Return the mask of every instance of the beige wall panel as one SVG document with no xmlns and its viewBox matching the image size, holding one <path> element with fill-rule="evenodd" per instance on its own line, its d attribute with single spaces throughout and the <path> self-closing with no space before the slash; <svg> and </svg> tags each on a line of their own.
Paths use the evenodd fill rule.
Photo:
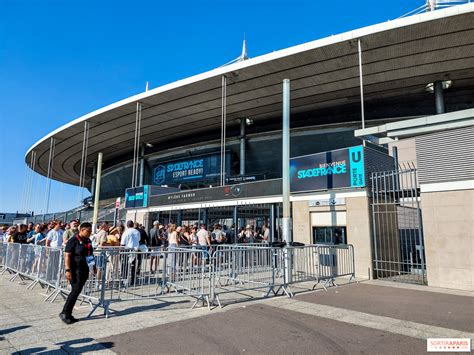
<svg viewBox="0 0 474 355">
<path fill-rule="evenodd" d="M 348 243 L 354 245 L 355 267 L 356 277 L 365 279 L 369 278 L 369 274 L 372 275 L 372 260 L 371 237 L 371 219 L 369 207 L 369 199 L 366 197 L 356 197 L 352 198 L 346 198 L 346 215 L 347 237 Z"/>
<path fill-rule="evenodd" d="M 343 212 L 311 212 L 311 226 L 321 226 L 325 227 L 336 226 L 346 226 L 346 211 Z"/>
<path fill-rule="evenodd" d="M 450 191 L 422 193 L 421 195 L 424 235 L 428 282 L 430 286 L 460 289 L 474 291 L 474 284 L 473 280 L 474 270 L 474 190 L 464 190 L 462 191 Z"/>
<path fill-rule="evenodd" d="M 310 244 L 312 242 L 310 224 L 310 215 L 308 201 L 293 201 L 292 204 L 293 212 L 293 241 L 297 242 L 301 242 L 306 244 Z"/>
<path fill-rule="evenodd" d="M 416 155 L 415 138 L 407 139 L 397 141 L 389 144 L 389 154 L 392 155 L 392 147 L 396 145 L 398 152 L 398 160 L 400 165 L 403 165 L 403 163 L 408 163 L 416 165 L 417 162 Z"/>
</svg>

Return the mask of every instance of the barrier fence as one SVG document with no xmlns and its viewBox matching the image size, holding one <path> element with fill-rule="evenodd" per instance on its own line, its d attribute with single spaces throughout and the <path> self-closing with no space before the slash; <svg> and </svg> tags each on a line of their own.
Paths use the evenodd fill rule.
<svg viewBox="0 0 474 355">
<path fill-rule="evenodd" d="M 143 252 L 117 247 L 106 247 L 94 251 L 97 273 L 92 269 L 80 296 L 81 300 L 90 303 L 92 309 L 89 316 L 101 307 L 107 317 L 111 303 L 130 300 L 159 299 L 174 297 L 190 297 L 194 299 L 193 308 L 200 302 L 210 309 L 213 304 L 222 307 L 222 299 L 237 296 L 247 291 L 263 291 L 262 296 L 285 294 L 289 297 L 293 296 L 292 287 L 304 283 L 311 283 L 313 289 L 321 283 L 325 290 L 328 285 L 337 286 L 335 279 L 339 277 L 349 277 L 349 281 L 355 278 L 353 245 L 311 245 L 279 248 L 262 244 L 250 246 L 238 245 L 213 246 L 212 250 L 202 247 L 177 248 L 165 250 L 161 248 L 156 248 Z M 67 295 L 70 291 L 70 286 L 65 277 L 64 266 L 64 257 L 62 249 L 26 244 L 0 244 L 0 269 L 2 274 L 9 273 L 11 282 L 18 278 L 31 281 L 27 288 L 31 289 L 37 285 L 46 288 L 47 295 L 45 301 L 53 302 L 59 295 Z"/>
</svg>

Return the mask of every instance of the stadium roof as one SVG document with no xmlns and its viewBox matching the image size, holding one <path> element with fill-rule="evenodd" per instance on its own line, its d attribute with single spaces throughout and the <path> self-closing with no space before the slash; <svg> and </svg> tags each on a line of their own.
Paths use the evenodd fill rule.
<svg viewBox="0 0 474 355">
<path fill-rule="evenodd" d="M 84 120 L 90 124 L 87 162 L 91 164 L 97 160 L 97 152 L 103 152 L 105 163 L 126 156 L 133 157 L 135 121 L 137 101 L 142 103 L 141 141 L 157 145 L 164 141 L 183 137 L 184 132 L 198 135 L 213 130 L 219 130 L 221 122 L 221 75 L 227 76 L 227 120 L 231 126 L 237 118 L 249 117 L 256 121 L 280 117 L 282 97 L 282 79 L 291 79 L 291 114 L 359 102 L 359 75 L 357 39 L 361 40 L 365 99 L 395 97 L 424 91 L 426 84 L 438 80 L 453 80 L 454 84 L 474 87 L 474 3 L 472 3 L 390 21 L 299 45 L 222 67 L 159 87 L 114 103 L 78 118 L 52 132 L 33 145 L 26 154 L 25 161 L 30 165 L 32 150 L 36 152 L 35 172 L 47 176 L 50 138 L 55 137 L 54 163 L 51 177 L 56 180 L 78 185 L 81 166 Z"/>
</svg>

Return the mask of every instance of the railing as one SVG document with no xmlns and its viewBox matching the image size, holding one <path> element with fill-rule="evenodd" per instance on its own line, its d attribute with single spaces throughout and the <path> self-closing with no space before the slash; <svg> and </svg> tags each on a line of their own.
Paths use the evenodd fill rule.
<svg viewBox="0 0 474 355">
<path fill-rule="evenodd" d="M 46 214 L 36 215 L 28 217 L 25 217 L 27 223 L 46 223 L 53 220 L 60 220 L 64 222 L 68 222 L 75 219 L 79 220 L 82 222 L 92 222 L 93 214 L 93 209 L 85 207 L 77 208 L 68 211 Z M 115 213 L 115 202 L 113 203 L 99 208 L 98 215 L 98 222 L 109 221 L 113 221 Z M 122 220 L 124 219 L 126 214 L 126 210 L 121 206 L 118 214 L 117 219 Z"/>
<path fill-rule="evenodd" d="M 225 296 L 233 296 L 248 292 L 263 290 L 263 297 L 283 293 L 289 297 L 294 296 L 290 286 L 305 283 L 313 283 L 312 289 L 321 283 L 325 290 L 328 285 L 336 286 L 336 278 L 346 276 L 350 280 L 355 278 L 354 262 L 354 251 L 352 245 L 310 245 L 299 247 L 274 248 L 261 243 L 260 245 L 229 245 L 216 247 L 212 254 L 204 247 L 177 248 L 169 250 L 157 248 L 144 252 L 129 250 L 122 247 L 106 247 L 94 252 L 97 274 L 91 269 L 89 277 L 81 293 L 82 300 L 90 303 L 92 308 L 90 315 L 98 308 L 102 307 L 107 317 L 111 303 L 129 300 L 156 299 L 182 296 L 194 298 L 193 309 L 200 300 L 210 309 L 212 304 L 222 307 L 222 301 Z M 62 249 L 25 244 L 0 244 L 0 271 L 11 274 L 10 282 L 18 278 L 31 280 L 28 289 L 38 284 L 48 289 L 45 301 L 53 302 L 59 294 L 69 294 L 70 288 L 64 272 L 64 257 Z"/>
</svg>

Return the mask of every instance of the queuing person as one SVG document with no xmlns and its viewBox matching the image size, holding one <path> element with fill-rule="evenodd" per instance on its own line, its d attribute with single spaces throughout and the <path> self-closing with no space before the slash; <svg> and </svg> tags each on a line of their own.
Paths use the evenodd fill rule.
<svg viewBox="0 0 474 355">
<path fill-rule="evenodd" d="M 129 249 L 137 250 L 139 245 L 140 237 L 140 233 L 134 227 L 134 222 L 130 220 L 128 221 L 127 222 L 127 228 L 124 232 L 121 239 L 121 245 L 124 246 Z"/>
<path fill-rule="evenodd" d="M 76 235 L 79 231 L 78 229 L 79 223 L 77 220 L 74 220 L 69 223 L 69 227 L 63 234 L 63 244 L 65 245 L 69 239 Z"/>
<path fill-rule="evenodd" d="M 123 226 L 117 226 L 110 230 L 107 240 L 107 244 L 110 246 L 119 246 L 120 244 L 121 237 L 123 233 L 124 229 Z"/>
<path fill-rule="evenodd" d="M 8 236 L 7 235 L 8 226 L 6 225 L 2 225 L 0 228 L 0 241 L 6 243 L 9 241 L 4 239 Z"/>
<path fill-rule="evenodd" d="M 18 229 L 18 231 L 14 237 L 13 240 L 14 243 L 25 244 L 27 243 L 28 237 L 28 226 L 24 224 L 19 224 Z"/>
<path fill-rule="evenodd" d="M 35 233 L 35 228 L 34 228 L 35 226 L 33 222 L 29 222 L 28 224 L 27 233 L 27 237 L 28 239 L 32 237 Z"/>
<path fill-rule="evenodd" d="M 179 243 L 177 228 L 176 224 L 171 224 L 168 229 L 169 233 L 168 234 L 168 250 L 171 250 L 177 248 Z"/>
<path fill-rule="evenodd" d="M 62 239 L 63 231 L 61 228 L 61 222 L 56 220 L 51 223 L 52 229 L 49 230 L 46 237 L 46 246 L 50 247 L 54 247 L 54 248 L 62 246 L 63 238 Z"/>
<path fill-rule="evenodd" d="M 46 229 L 46 225 L 44 224 L 36 224 L 34 228 L 34 232 L 35 232 L 31 238 L 33 239 L 32 242 L 35 245 L 34 250 L 35 258 L 33 264 L 32 271 L 33 273 L 39 268 L 40 258 L 43 249 L 41 247 L 45 245 L 46 239 L 46 237 L 44 233 Z"/>
<path fill-rule="evenodd" d="M 270 229 L 268 225 L 269 224 L 264 224 L 263 229 L 262 227 L 263 231 L 262 238 L 264 242 L 268 243 L 270 240 Z"/>
<path fill-rule="evenodd" d="M 255 234 L 253 230 L 251 225 L 247 225 L 245 229 L 241 231 L 241 232 L 239 236 L 239 242 L 242 243 L 254 243 L 255 241 Z"/>
<path fill-rule="evenodd" d="M 222 230 L 222 226 L 219 224 L 215 224 L 214 229 L 212 233 L 212 241 L 213 241 L 218 244 L 221 244 L 225 242 L 226 240 L 226 236 L 224 232 Z"/>
<path fill-rule="evenodd" d="M 159 225 L 159 221 L 154 221 L 153 224 L 153 228 L 150 229 L 149 234 L 150 242 L 150 246 L 155 248 L 161 246 L 160 232 Z"/>
<path fill-rule="evenodd" d="M 16 237 L 17 231 L 17 226 L 15 225 L 11 225 L 7 230 L 4 237 L 4 242 L 11 243 L 13 243 Z"/>
<path fill-rule="evenodd" d="M 41 224 L 36 224 L 33 229 L 32 233 L 28 233 L 28 236 L 27 243 L 31 243 L 36 245 L 35 240 L 38 233 L 40 233 L 42 226 Z"/>
<path fill-rule="evenodd" d="M 130 220 L 127 223 L 127 228 L 123 234 L 121 240 L 120 244 L 130 250 L 137 251 L 139 247 L 140 238 L 140 234 L 138 230 L 134 228 L 134 222 Z M 137 259 L 136 257 L 132 256 L 131 263 L 131 285 L 135 284 L 135 282 Z M 128 276 L 128 266 L 129 264 L 127 259 L 123 266 L 122 272 L 124 276 Z"/>
<path fill-rule="evenodd" d="M 193 246 L 199 245 L 198 244 L 197 227 L 195 226 L 194 225 L 191 229 L 191 232 L 189 237 L 191 246 L 192 245 Z"/>
<path fill-rule="evenodd" d="M 107 243 L 107 239 L 109 228 L 108 222 L 104 222 L 100 227 L 98 232 L 90 238 L 92 242 L 92 243 L 95 248 L 105 246 Z"/>
<path fill-rule="evenodd" d="M 72 316 L 73 309 L 79 295 L 89 276 L 89 269 L 92 268 L 95 274 L 97 271 L 93 254 L 93 248 L 89 237 L 92 231 L 92 224 L 85 222 L 79 226 L 79 233 L 74 237 L 68 240 L 65 249 L 64 256 L 65 276 L 71 285 L 71 291 L 67 298 L 62 311 L 59 315 L 60 318 L 64 323 L 69 324 L 76 322 L 78 320 Z"/>
<path fill-rule="evenodd" d="M 140 235 L 139 245 L 143 245 L 147 247 L 147 248 L 142 247 L 142 250 L 140 251 L 147 251 L 150 244 L 149 237 L 144 228 L 143 225 L 141 225 L 137 223 L 134 224 L 135 229 L 137 229 Z"/>
<path fill-rule="evenodd" d="M 160 228 L 159 221 L 154 221 L 153 223 L 153 227 L 149 232 L 150 242 L 150 246 L 155 249 L 161 249 L 162 244 L 162 240 L 160 234 Z M 160 256 L 156 252 L 151 254 L 150 261 L 150 270 L 153 274 L 154 273 L 158 270 L 159 266 L 159 262 Z"/>
<path fill-rule="evenodd" d="M 191 244 L 190 241 L 191 230 L 190 229 L 188 226 L 183 226 L 185 227 L 178 227 L 179 230 L 180 228 L 180 232 L 176 231 L 179 233 L 179 246 L 184 247 L 188 246 Z"/>
<path fill-rule="evenodd" d="M 200 230 L 197 233 L 198 240 L 198 244 L 201 246 L 209 247 L 211 244 L 211 240 L 209 234 L 210 233 L 206 230 L 206 226 L 205 224 L 201 224 Z"/>
<path fill-rule="evenodd" d="M 44 233 L 46 229 L 46 225 L 42 224 L 36 224 L 35 228 L 34 229 L 35 233 L 33 234 L 32 238 L 34 238 L 32 242 L 35 245 L 44 246 L 46 242 L 46 236 Z"/>
</svg>

